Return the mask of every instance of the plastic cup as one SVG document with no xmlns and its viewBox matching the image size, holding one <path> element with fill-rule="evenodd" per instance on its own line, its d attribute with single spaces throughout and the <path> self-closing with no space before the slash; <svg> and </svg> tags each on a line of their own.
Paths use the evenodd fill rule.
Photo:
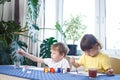
<svg viewBox="0 0 120 80">
<path fill-rule="evenodd" d="M 16 61 L 14 62 L 14 66 L 17 70 L 17 68 L 20 68 L 21 64 L 20 65 L 20 61 Z"/>
<path fill-rule="evenodd" d="M 89 78 L 92 79 L 96 78 L 97 76 L 97 69 L 95 68 L 89 68 L 88 70 Z"/>
</svg>

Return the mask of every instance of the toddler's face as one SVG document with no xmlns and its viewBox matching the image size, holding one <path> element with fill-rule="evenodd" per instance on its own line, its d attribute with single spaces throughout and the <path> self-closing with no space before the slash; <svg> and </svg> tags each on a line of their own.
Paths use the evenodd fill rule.
<svg viewBox="0 0 120 80">
<path fill-rule="evenodd" d="M 91 49 L 85 51 L 85 54 L 90 56 L 94 57 L 99 53 L 98 48 L 98 46 L 96 46 Z"/>
<path fill-rule="evenodd" d="M 51 50 L 51 58 L 56 62 L 60 61 L 64 56 L 59 54 L 59 52 L 54 50 Z"/>
</svg>

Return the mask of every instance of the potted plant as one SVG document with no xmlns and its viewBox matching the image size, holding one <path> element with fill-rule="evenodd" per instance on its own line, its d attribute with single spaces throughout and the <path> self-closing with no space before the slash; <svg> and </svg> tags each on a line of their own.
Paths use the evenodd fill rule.
<svg viewBox="0 0 120 80">
<path fill-rule="evenodd" d="M 51 50 L 50 52 L 51 45 L 57 42 L 58 42 L 54 37 L 50 37 L 45 39 L 44 39 L 41 44 L 40 46 L 40 50 L 39 57 L 46 58 L 50 58 L 51 56 Z M 41 68 L 42 67 L 48 66 L 45 64 L 41 64 Z"/>
<path fill-rule="evenodd" d="M 25 43 L 21 41 L 18 40 L 19 33 L 26 31 L 26 30 L 24 27 L 23 29 L 21 25 L 16 23 L 16 22 L 12 20 L 6 21 L 3 20 L 3 18 L 4 12 L 3 14 L 4 10 L 4 6 L 6 5 L 3 5 L 7 2 L 9 2 L 12 0 L 1 0 L 0 3 L 2 5 L 2 9 L 1 12 L 2 10 L 2 15 L 0 19 L 1 19 L 0 24 L 0 41 L 1 51 L 0 56 L 1 54 L 0 58 L 0 62 L 1 66 L 3 64 L 7 64 L 5 65 L 9 64 L 13 64 L 14 61 L 22 60 L 23 61 L 22 57 L 17 55 L 18 54 L 14 55 L 15 54 L 18 47 L 22 47 L 20 48 L 24 47 L 22 46 L 27 47 Z"/>
<path fill-rule="evenodd" d="M 15 58 L 15 55 L 13 54 L 15 54 L 18 47 L 22 48 L 23 46 L 27 48 L 26 44 L 23 42 L 18 40 L 19 36 L 19 33 L 22 32 L 23 32 L 24 28 L 20 28 L 22 27 L 20 25 L 15 23 L 15 21 L 6 21 L 8 22 L 4 21 L 1 21 L 0 24 L 0 29 L 1 27 L 0 32 L 0 38 L 1 44 L 2 50 L 1 48 L 2 52 L 1 51 L 2 58 L 1 56 L 2 62 L 0 64 L 12 64 L 12 59 L 14 61 L 17 56 Z M 7 61 L 10 61 L 8 63 L 4 63 Z M 6 58 L 7 55 L 7 60 Z"/>
<path fill-rule="evenodd" d="M 40 52 L 39 56 L 43 58 L 50 58 L 51 56 L 51 50 L 50 52 L 51 45 L 57 42 L 58 42 L 54 37 L 50 37 L 45 39 L 44 39 L 41 44 L 40 47 Z"/>
<path fill-rule="evenodd" d="M 69 19 L 64 21 L 63 26 L 62 28 L 58 22 L 56 24 L 56 29 L 63 35 L 64 39 L 64 40 L 67 44 L 68 41 L 71 41 L 71 44 L 68 44 L 68 46 L 70 49 L 69 53 L 67 54 L 70 55 L 78 55 L 76 54 L 77 52 L 77 45 L 74 43 L 77 41 L 81 38 L 85 31 L 87 27 L 84 25 L 83 26 L 82 20 L 83 22 L 83 18 L 84 16 L 80 14 L 80 15 L 71 16 Z"/>
<path fill-rule="evenodd" d="M 4 12 L 3 14 L 4 10 L 4 5 L 6 2 L 10 2 L 12 0 L 1 0 L 0 3 L 1 5 L 2 3 L 2 10 L 1 8 L 2 14 L 0 24 L 0 45 L 4 46 L 0 49 L 2 52 L 0 54 L 3 56 L 0 56 L 0 64 L 14 64 L 12 63 L 17 61 L 18 62 L 20 61 L 21 62 L 25 61 L 23 59 L 24 57 L 18 54 L 17 53 L 17 49 L 19 48 L 23 48 L 21 49 L 26 50 L 27 46 L 27 44 L 26 43 L 19 40 L 19 35 L 25 36 L 29 38 L 34 42 L 35 42 L 39 39 L 36 38 L 38 38 L 37 36 L 37 32 L 39 29 L 36 23 L 36 19 L 37 19 L 39 13 L 39 9 L 40 5 L 38 4 L 39 2 L 39 0 L 31 0 L 27 1 L 28 3 L 28 9 L 27 20 L 26 25 L 23 29 L 22 27 L 19 23 L 15 23 L 17 22 L 11 20 L 9 21 L 4 21 L 3 18 Z M 30 36 L 29 34 L 29 36 L 23 34 L 25 33 L 22 33 L 27 31 L 29 31 Z"/>
</svg>

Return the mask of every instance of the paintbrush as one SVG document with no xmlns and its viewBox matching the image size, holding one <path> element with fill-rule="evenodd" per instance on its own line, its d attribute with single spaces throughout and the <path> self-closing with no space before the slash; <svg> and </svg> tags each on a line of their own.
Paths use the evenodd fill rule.
<svg viewBox="0 0 120 80">
<path fill-rule="evenodd" d="M 76 67 L 76 72 L 78 75 L 78 71 Z"/>
</svg>

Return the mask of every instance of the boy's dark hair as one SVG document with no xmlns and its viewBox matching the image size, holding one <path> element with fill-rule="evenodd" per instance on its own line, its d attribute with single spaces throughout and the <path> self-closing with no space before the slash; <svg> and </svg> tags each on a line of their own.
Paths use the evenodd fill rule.
<svg viewBox="0 0 120 80">
<path fill-rule="evenodd" d="M 53 50 L 57 51 L 62 55 L 63 53 L 65 57 L 69 51 L 69 50 L 68 46 L 61 42 L 59 42 L 54 44 L 51 46 L 52 51 Z"/>
<path fill-rule="evenodd" d="M 85 34 L 81 40 L 80 45 L 81 49 L 84 51 L 91 49 L 97 44 L 100 48 L 101 50 L 102 47 L 100 43 L 98 41 L 94 35 L 90 34 Z"/>
</svg>

